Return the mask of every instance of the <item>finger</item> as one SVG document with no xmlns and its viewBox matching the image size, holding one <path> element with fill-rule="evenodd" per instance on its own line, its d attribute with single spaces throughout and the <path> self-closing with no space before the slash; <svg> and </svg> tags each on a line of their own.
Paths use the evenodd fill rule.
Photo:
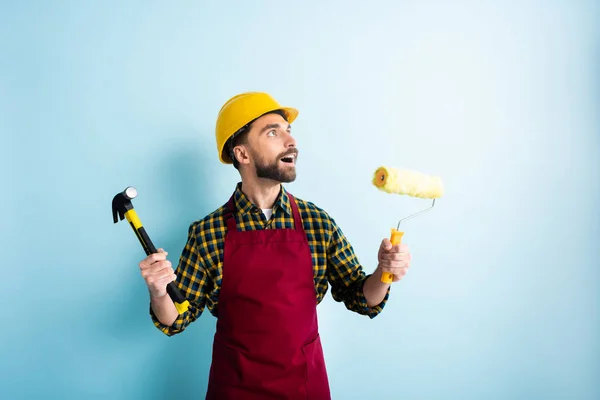
<svg viewBox="0 0 600 400">
<path fill-rule="evenodd" d="M 170 261 L 166 260 L 167 261 L 160 261 L 142 269 L 141 272 L 142 272 L 142 276 L 146 277 L 156 275 L 166 270 L 170 270 L 173 271 L 172 264 Z"/>
<path fill-rule="evenodd" d="M 161 277 L 151 277 L 146 280 L 148 286 L 150 287 L 159 288 L 163 288 L 173 281 L 177 279 L 175 274 L 169 274 L 169 275 Z"/>
<path fill-rule="evenodd" d="M 398 253 L 385 253 L 387 254 L 382 254 L 379 258 L 380 263 L 384 262 L 387 264 L 393 263 L 397 263 L 400 265 L 410 264 L 411 260 L 411 259 L 410 255 L 406 254 Z"/>
<path fill-rule="evenodd" d="M 168 253 L 169 252 L 162 251 L 164 252 L 154 253 L 148 256 L 148 259 L 154 262 L 167 259 Z"/>
<path fill-rule="evenodd" d="M 147 270 L 151 265 L 151 264 L 150 260 L 146 259 L 143 259 L 139 264 L 140 271 L 141 270 Z"/>
<path fill-rule="evenodd" d="M 139 267 L 142 271 L 147 270 L 154 269 L 158 266 L 160 266 L 160 263 L 163 262 L 167 261 L 166 258 L 158 259 L 159 260 L 154 260 L 154 255 L 150 255 L 152 256 L 149 256 L 141 262 L 140 261 Z M 161 256 L 159 257 L 163 257 L 165 256 Z"/>
<path fill-rule="evenodd" d="M 382 259 L 392 261 L 399 261 L 410 260 L 410 255 L 407 253 L 391 253 L 387 252 L 389 253 L 383 253 L 381 256 Z"/>
<path fill-rule="evenodd" d="M 391 273 L 393 274 L 398 273 L 402 271 L 406 272 L 408 269 L 410 267 L 404 264 L 400 264 L 394 263 L 396 264 L 380 264 L 380 267 L 382 271 Z"/>
<path fill-rule="evenodd" d="M 175 275 L 174 270 L 170 268 L 169 268 L 162 270 L 156 274 L 156 278 L 159 280 L 163 280 L 171 277 Z"/>
<path fill-rule="evenodd" d="M 165 260 L 163 261 L 159 261 L 153 264 L 149 269 L 153 273 L 157 273 L 166 269 L 172 269 L 172 264 L 169 260 Z"/>
<path fill-rule="evenodd" d="M 172 282 L 176 280 L 176 275 L 174 274 L 170 274 L 168 275 L 155 281 L 155 285 L 158 286 L 165 286 Z"/>
<path fill-rule="evenodd" d="M 390 261 L 384 260 L 379 263 L 379 267 L 386 271 L 386 272 L 389 271 L 393 270 L 397 268 L 407 268 L 407 266 L 406 262 Z"/>
<path fill-rule="evenodd" d="M 380 248 L 380 253 L 399 253 L 402 245 L 401 244 L 391 245 L 387 247 L 384 247 L 382 242 L 382 246 Z"/>
<path fill-rule="evenodd" d="M 395 261 L 391 263 L 390 268 L 404 268 L 406 269 L 410 267 L 410 261 L 408 260 L 404 261 Z"/>
<path fill-rule="evenodd" d="M 168 253 L 167 252 L 164 252 L 160 253 L 154 253 L 150 255 L 146 258 L 147 262 L 147 264 L 151 265 L 157 262 L 166 260 L 167 258 Z"/>
<path fill-rule="evenodd" d="M 407 262 L 402 261 L 398 261 L 382 260 L 379 264 L 380 267 L 388 269 L 399 268 L 401 268 L 405 266 Z"/>
<path fill-rule="evenodd" d="M 162 252 L 164 253 L 154 253 L 147 256 L 140 264 L 140 268 L 145 268 L 149 266 L 158 261 L 166 260 L 166 258 L 168 254 L 167 252 Z"/>
<path fill-rule="evenodd" d="M 409 246 L 403 243 L 401 243 L 393 246 L 389 251 L 389 252 L 398 253 L 408 253 L 409 251 Z"/>
<path fill-rule="evenodd" d="M 380 251 L 381 250 L 389 251 L 392 247 L 392 246 L 391 242 L 389 238 L 384 238 L 381 243 L 380 247 Z"/>
<path fill-rule="evenodd" d="M 165 278 L 169 276 L 174 275 L 174 270 L 170 267 L 168 267 L 163 269 L 155 271 L 144 271 L 142 274 L 144 277 L 148 282 L 152 281 L 156 282 L 157 281 Z"/>
<path fill-rule="evenodd" d="M 390 251 L 390 252 L 401 253 L 408 253 L 409 251 L 409 246 L 403 243 L 401 243 L 393 246 L 393 247 Z"/>
</svg>

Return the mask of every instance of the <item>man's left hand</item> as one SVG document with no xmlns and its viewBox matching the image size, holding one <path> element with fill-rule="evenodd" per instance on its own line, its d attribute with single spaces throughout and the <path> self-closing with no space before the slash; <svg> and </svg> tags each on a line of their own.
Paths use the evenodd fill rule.
<svg viewBox="0 0 600 400">
<path fill-rule="evenodd" d="M 380 275 L 383 272 L 388 272 L 393 274 L 393 282 L 400 281 L 406 274 L 411 262 L 412 257 L 409 250 L 409 247 L 405 244 L 392 245 L 389 239 L 385 238 L 381 243 L 378 254 L 378 271 Z"/>
</svg>

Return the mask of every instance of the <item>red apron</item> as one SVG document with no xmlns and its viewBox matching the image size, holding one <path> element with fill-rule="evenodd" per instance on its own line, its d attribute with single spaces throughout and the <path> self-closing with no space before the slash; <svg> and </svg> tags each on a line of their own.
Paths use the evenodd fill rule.
<svg viewBox="0 0 600 400">
<path fill-rule="evenodd" d="M 226 215 L 228 231 L 225 239 L 222 283 L 219 297 L 218 316 L 206 400 L 224 400 L 235 399 L 248 400 L 283 399 L 290 400 L 301 399 L 330 400 L 328 379 L 318 329 L 312 257 L 295 200 L 289 195 L 293 212 L 295 229 L 270 229 L 246 231 L 237 231 L 234 213 L 233 195 L 229 201 Z"/>
</svg>

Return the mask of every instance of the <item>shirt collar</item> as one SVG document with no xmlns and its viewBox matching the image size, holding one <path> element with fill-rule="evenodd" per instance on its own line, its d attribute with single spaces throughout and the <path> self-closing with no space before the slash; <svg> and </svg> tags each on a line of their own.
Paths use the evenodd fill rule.
<svg viewBox="0 0 600 400">
<path fill-rule="evenodd" d="M 258 209 L 248 198 L 241 190 L 242 184 L 241 182 L 238 182 L 234 194 L 234 204 L 237 211 L 240 215 L 244 215 Z M 292 214 L 291 206 L 289 196 L 283 185 L 280 185 L 281 188 L 279 194 L 276 199 L 273 206 L 273 214 L 275 214 L 278 208 L 282 208 L 290 217 Z"/>
</svg>

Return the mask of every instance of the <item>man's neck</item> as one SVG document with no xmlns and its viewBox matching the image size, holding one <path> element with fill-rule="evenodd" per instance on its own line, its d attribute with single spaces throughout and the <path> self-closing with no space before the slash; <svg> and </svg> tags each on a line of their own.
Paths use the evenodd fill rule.
<svg viewBox="0 0 600 400">
<path fill-rule="evenodd" d="M 272 208 L 281 190 L 281 183 L 261 178 L 255 178 L 246 180 L 242 179 L 242 185 L 241 190 L 251 202 L 261 209 L 268 209 Z"/>
</svg>

